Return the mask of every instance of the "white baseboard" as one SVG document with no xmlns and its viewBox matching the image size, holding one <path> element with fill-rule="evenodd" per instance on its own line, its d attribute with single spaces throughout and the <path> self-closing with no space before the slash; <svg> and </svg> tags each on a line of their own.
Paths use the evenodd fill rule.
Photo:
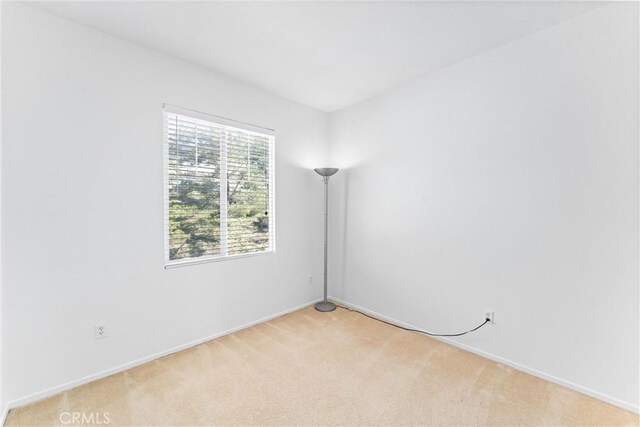
<svg viewBox="0 0 640 427">
<path fill-rule="evenodd" d="M 0 420 L 0 427 L 5 423 L 9 410 L 53 396 L 57 394 L 99 379 L 124 371 L 162 357 L 200 344 L 256 325 L 307 307 L 312 305 L 320 300 L 315 300 L 245 324 L 154 354 L 81 378 L 20 398 L 12 400 L 5 405 Z M 443 337 L 434 337 L 434 338 L 451 345 L 532 375 L 549 381 L 632 412 L 640 413 L 640 407 L 620 400 L 543 372 L 461 343 Z M 420 328 L 345 301 L 335 298 L 331 298 L 334 302 L 363 312 L 374 317 L 405 327 L 416 329 Z"/>
<path fill-rule="evenodd" d="M 596 391 L 562 379 L 538 370 L 467 345 L 455 341 L 449 338 L 441 337 L 431 337 L 433 338 L 469 352 L 473 353 L 523 372 L 565 387 L 594 398 L 635 413 L 640 413 L 640 406 L 627 402 L 618 399 Z M 339 304 L 349 307 L 385 321 L 401 326 L 413 329 L 422 329 L 420 328 L 365 308 L 332 297 L 330 299 Z"/>
<path fill-rule="evenodd" d="M 0 426 L 4 426 L 7 419 L 8 414 L 9 410 L 10 409 L 8 404 L 2 408 L 2 413 L 0 416 Z"/>
<path fill-rule="evenodd" d="M 68 390 L 141 365 L 170 354 L 178 352 L 211 340 L 239 331 L 310 306 L 321 300 L 315 300 L 310 302 L 294 307 L 285 310 L 256 320 L 203 338 L 147 356 L 97 373 L 93 374 L 23 397 L 9 401 L 5 407 L 4 410 L 1 426 L 3 426 L 9 410 L 51 397 L 55 395 Z"/>
</svg>

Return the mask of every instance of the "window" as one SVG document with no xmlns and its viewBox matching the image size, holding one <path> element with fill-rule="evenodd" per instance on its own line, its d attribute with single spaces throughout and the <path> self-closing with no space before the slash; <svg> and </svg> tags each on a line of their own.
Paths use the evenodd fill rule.
<svg viewBox="0 0 640 427">
<path fill-rule="evenodd" d="M 230 258 L 275 251 L 274 210 L 273 159 L 274 140 L 273 131 L 234 121 L 165 105 L 164 112 L 165 186 L 165 262 L 168 267 Z"/>
</svg>

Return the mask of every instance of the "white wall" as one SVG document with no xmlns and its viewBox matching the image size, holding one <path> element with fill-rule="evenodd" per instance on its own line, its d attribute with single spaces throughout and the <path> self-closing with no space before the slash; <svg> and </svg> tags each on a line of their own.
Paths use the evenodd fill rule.
<svg viewBox="0 0 640 427">
<path fill-rule="evenodd" d="M 3 253 L 2 248 L 3 244 L 2 235 L 2 155 L 2 67 L 0 66 L 0 423 L 4 423 L 5 416 L 4 381 L 4 370 L 3 365 L 4 361 L 3 354 L 3 336 L 4 320 L 3 322 L 4 312 L 2 302 L 3 287 L 2 274 Z M 0 64 L 2 61 L 2 18 L 3 2 L 0 2 Z"/>
<path fill-rule="evenodd" d="M 310 168 L 322 161 L 326 151 L 327 115 L 252 89 L 230 79 L 19 4 L 3 4 L 3 146 L 2 183 L 6 333 L 4 344 L 6 399 L 14 400 L 304 304 L 320 297 L 322 265 L 322 184 Z M 277 254 L 167 270 L 163 269 L 163 164 L 161 103 L 165 102 L 276 129 L 276 168 Z M 93 325 L 99 322 L 107 322 L 110 336 L 97 342 L 93 336 Z M 315 275 L 315 286 L 308 286 L 308 275 Z"/>
<path fill-rule="evenodd" d="M 330 152 L 333 165 L 345 168 L 334 180 L 332 238 L 333 296 L 389 317 L 433 331 L 461 331 L 481 323 L 483 308 L 494 309 L 496 324 L 456 340 L 502 359 L 531 368 L 628 408 L 638 408 L 639 345 L 638 268 L 638 4 L 628 3 L 609 5 L 422 78 L 330 116 Z"/>
</svg>

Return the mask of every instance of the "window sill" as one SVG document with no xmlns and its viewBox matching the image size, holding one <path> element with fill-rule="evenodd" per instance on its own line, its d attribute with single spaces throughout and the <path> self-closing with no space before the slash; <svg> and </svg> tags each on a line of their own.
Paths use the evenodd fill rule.
<svg viewBox="0 0 640 427">
<path fill-rule="evenodd" d="M 236 259 L 260 256 L 274 254 L 276 250 L 269 250 L 269 251 L 249 253 L 245 254 L 241 254 L 226 256 L 206 257 L 177 261 L 165 264 L 164 269 L 170 269 L 184 267 L 194 265 L 218 262 Z"/>
</svg>

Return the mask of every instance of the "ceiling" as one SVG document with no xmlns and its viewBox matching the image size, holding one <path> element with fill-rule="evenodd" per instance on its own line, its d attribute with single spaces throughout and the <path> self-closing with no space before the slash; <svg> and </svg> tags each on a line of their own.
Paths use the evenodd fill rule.
<svg viewBox="0 0 640 427">
<path fill-rule="evenodd" d="M 600 3 L 570 2 L 191 2 L 186 1 L 152 2 L 64 2 L 37 2 L 29 4 L 87 26 L 217 71 L 279 96 L 328 112 L 346 107 L 420 75 L 431 72 L 599 7 Z"/>
</svg>

